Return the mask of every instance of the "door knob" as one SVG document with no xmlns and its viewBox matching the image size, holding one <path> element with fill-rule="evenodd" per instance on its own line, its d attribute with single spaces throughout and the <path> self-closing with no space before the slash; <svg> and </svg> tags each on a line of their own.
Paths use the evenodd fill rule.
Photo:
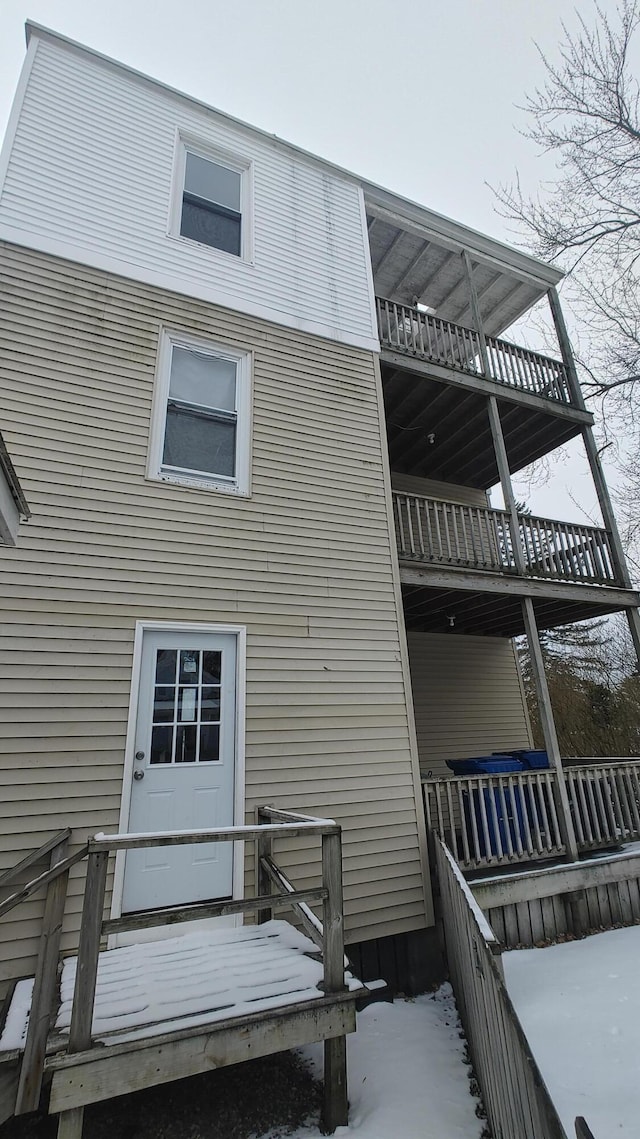
<svg viewBox="0 0 640 1139">
<path fill-rule="evenodd" d="M 138 770 L 136 770 L 133 776 L 134 780 L 139 781 L 143 779 L 144 777 L 144 771 Z"/>
</svg>

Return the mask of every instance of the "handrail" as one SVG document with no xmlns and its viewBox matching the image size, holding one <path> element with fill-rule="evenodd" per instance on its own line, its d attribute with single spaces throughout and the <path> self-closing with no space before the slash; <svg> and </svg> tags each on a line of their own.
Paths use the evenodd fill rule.
<svg viewBox="0 0 640 1139">
<path fill-rule="evenodd" d="M 495 936 L 483 916 L 449 849 L 437 833 L 434 844 L 447 958 L 452 985 L 492 1133 L 514 1139 L 568 1139 L 505 984 L 500 961 L 495 952 Z"/>
<path fill-rule="evenodd" d="M 86 857 L 88 852 L 88 847 L 84 846 L 72 855 L 59 862 L 0 903 L 0 917 L 1 917 L 38 891 L 53 882 L 63 874 L 67 873 L 71 867 Z M 63 845 L 59 843 L 55 845 Z"/>
<path fill-rule="evenodd" d="M 341 840 L 341 826 L 332 820 L 299 815 L 272 807 L 257 808 L 257 819 L 268 817 L 291 820 L 247 826 L 225 827 L 195 830 L 106 835 L 98 834 L 89 840 L 86 850 L 88 861 L 72 1009 L 68 1051 L 71 1055 L 91 1048 L 91 1035 L 101 937 L 105 934 L 157 925 L 165 925 L 220 913 L 240 913 L 255 910 L 263 915 L 272 908 L 305 906 L 310 902 L 322 902 L 323 916 L 321 927 L 325 995 L 344 991 L 344 951 Z M 103 915 L 109 854 L 115 851 L 186 844 L 217 842 L 255 841 L 258 849 L 265 843 L 270 850 L 273 839 L 309 835 L 318 835 L 322 841 L 322 886 L 296 891 L 286 879 L 282 894 L 264 896 L 264 878 L 258 878 L 256 884 L 258 896 L 252 899 L 230 900 L 173 907 L 103 921 Z"/>
<path fill-rule="evenodd" d="M 58 846 L 62 844 L 72 836 L 70 828 L 65 828 L 49 838 L 37 849 L 29 854 L 13 867 L 9 869 L 0 875 L 0 888 L 7 886 L 20 876 L 23 871 L 38 862 Z"/>
<path fill-rule="evenodd" d="M 475 376 L 540 397 L 565 404 L 571 404 L 568 370 L 563 361 L 531 350 L 496 337 L 486 336 L 485 343 L 488 371 L 484 370 L 480 337 L 477 331 L 422 311 L 414 306 L 405 305 L 377 296 L 376 305 L 379 337 L 383 346 L 410 356 L 430 361 L 450 369 Z"/>
<path fill-rule="evenodd" d="M 510 516 L 506 511 L 495 507 L 457 503 L 412 493 L 393 491 L 392 496 L 398 551 L 400 559 L 462 566 L 504 573 L 516 573 Z M 616 584 L 617 578 L 609 531 L 601 528 L 518 513 L 520 545 L 527 573 L 532 576 L 605 584 Z"/>
</svg>

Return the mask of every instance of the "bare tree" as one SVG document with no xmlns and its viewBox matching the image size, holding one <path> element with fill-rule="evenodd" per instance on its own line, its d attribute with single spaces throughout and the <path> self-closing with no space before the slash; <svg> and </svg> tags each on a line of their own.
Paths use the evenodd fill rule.
<svg viewBox="0 0 640 1139">
<path fill-rule="evenodd" d="M 640 88 L 633 71 L 632 52 L 639 47 L 640 0 L 623 0 L 612 19 L 595 3 L 593 9 L 593 25 L 583 16 L 578 17 L 577 31 L 571 34 L 565 25 L 557 63 L 540 51 L 547 78 L 526 102 L 530 125 L 524 134 L 557 159 L 557 177 L 535 196 L 525 194 L 520 183 L 497 190 L 502 214 L 523 226 L 534 252 L 570 272 L 567 286 L 573 311 L 579 322 L 578 360 L 583 370 L 583 383 L 591 395 L 603 396 L 610 425 L 620 416 L 628 426 L 631 415 L 640 422 Z"/>
</svg>

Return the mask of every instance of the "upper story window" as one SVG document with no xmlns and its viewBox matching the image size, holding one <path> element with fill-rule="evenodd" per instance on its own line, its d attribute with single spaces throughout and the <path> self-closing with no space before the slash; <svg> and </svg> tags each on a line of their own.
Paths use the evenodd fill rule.
<svg viewBox="0 0 640 1139">
<path fill-rule="evenodd" d="M 220 346 L 164 333 L 161 347 L 150 453 L 150 477 L 202 486 L 210 486 L 233 493 L 247 494 L 249 481 L 250 383 L 250 356 Z"/>
<path fill-rule="evenodd" d="M 245 260 L 250 260 L 251 202 L 251 164 L 243 160 L 181 137 L 178 146 L 171 231 L 175 235 Z"/>
<path fill-rule="evenodd" d="M 242 220 L 241 207 L 241 173 L 187 150 L 180 230 L 181 235 L 240 257 Z"/>
</svg>

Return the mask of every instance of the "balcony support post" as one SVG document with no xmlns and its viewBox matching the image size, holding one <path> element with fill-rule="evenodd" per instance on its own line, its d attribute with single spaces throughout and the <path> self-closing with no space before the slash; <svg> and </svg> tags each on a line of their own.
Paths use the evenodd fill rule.
<svg viewBox="0 0 640 1139">
<path fill-rule="evenodd" d="M 617 583 L 628 589 L 633 588 L 620 535 L 602 465 L 599 450 L 591 426 L 585 425 L 580 428 L 605 527 L 610 536 L 612 556 Z M 567 369 L 572 402 L 581 410 L 587 410 L 578 376 L 572 349 L 558 294 L 556 288 L 551 288 L 548 294 L 550 306 L 563 360 Z M 634 606 L 625 610 L 636 654 L 640 670 L 640 614 Z"/>
<path fill-rule="evenodd" d="M 537 695 L 544 740 L 551 767 L 555 774 L 554 786 L 560 831 L 565 845 L 567 860 L 578 861 L 578 851 L 576 837 L 570 810 L 569 800 L 559 747 L 541 648 L 533 601 L 530 597 L 524 597 L 521 602 L 526 635 L 530 654 L 532 671 Z"/>
<path fill-rule="evenodd" d="M 463 250 L 462 256 L 467 278 L 473 324 L 477 333 L 483 374 L 487 379 L 491 377 L 486 341 L 479 305 L 477 292 L 474 279 L 470 256 L 467 250 Z"/>
<path fill-rule="evenodd" d="M 510 527 L 513 555 L 516 571 L 520 576 L 524 576 L 526 572 L 526 566 L 516 502 L 511 481 L 508 459 L 497 399 L 493 395 L 488 397 L 488 410 L 490 426 L 500 481 L 506 508 L 510 517 Z"/>
</svg>

